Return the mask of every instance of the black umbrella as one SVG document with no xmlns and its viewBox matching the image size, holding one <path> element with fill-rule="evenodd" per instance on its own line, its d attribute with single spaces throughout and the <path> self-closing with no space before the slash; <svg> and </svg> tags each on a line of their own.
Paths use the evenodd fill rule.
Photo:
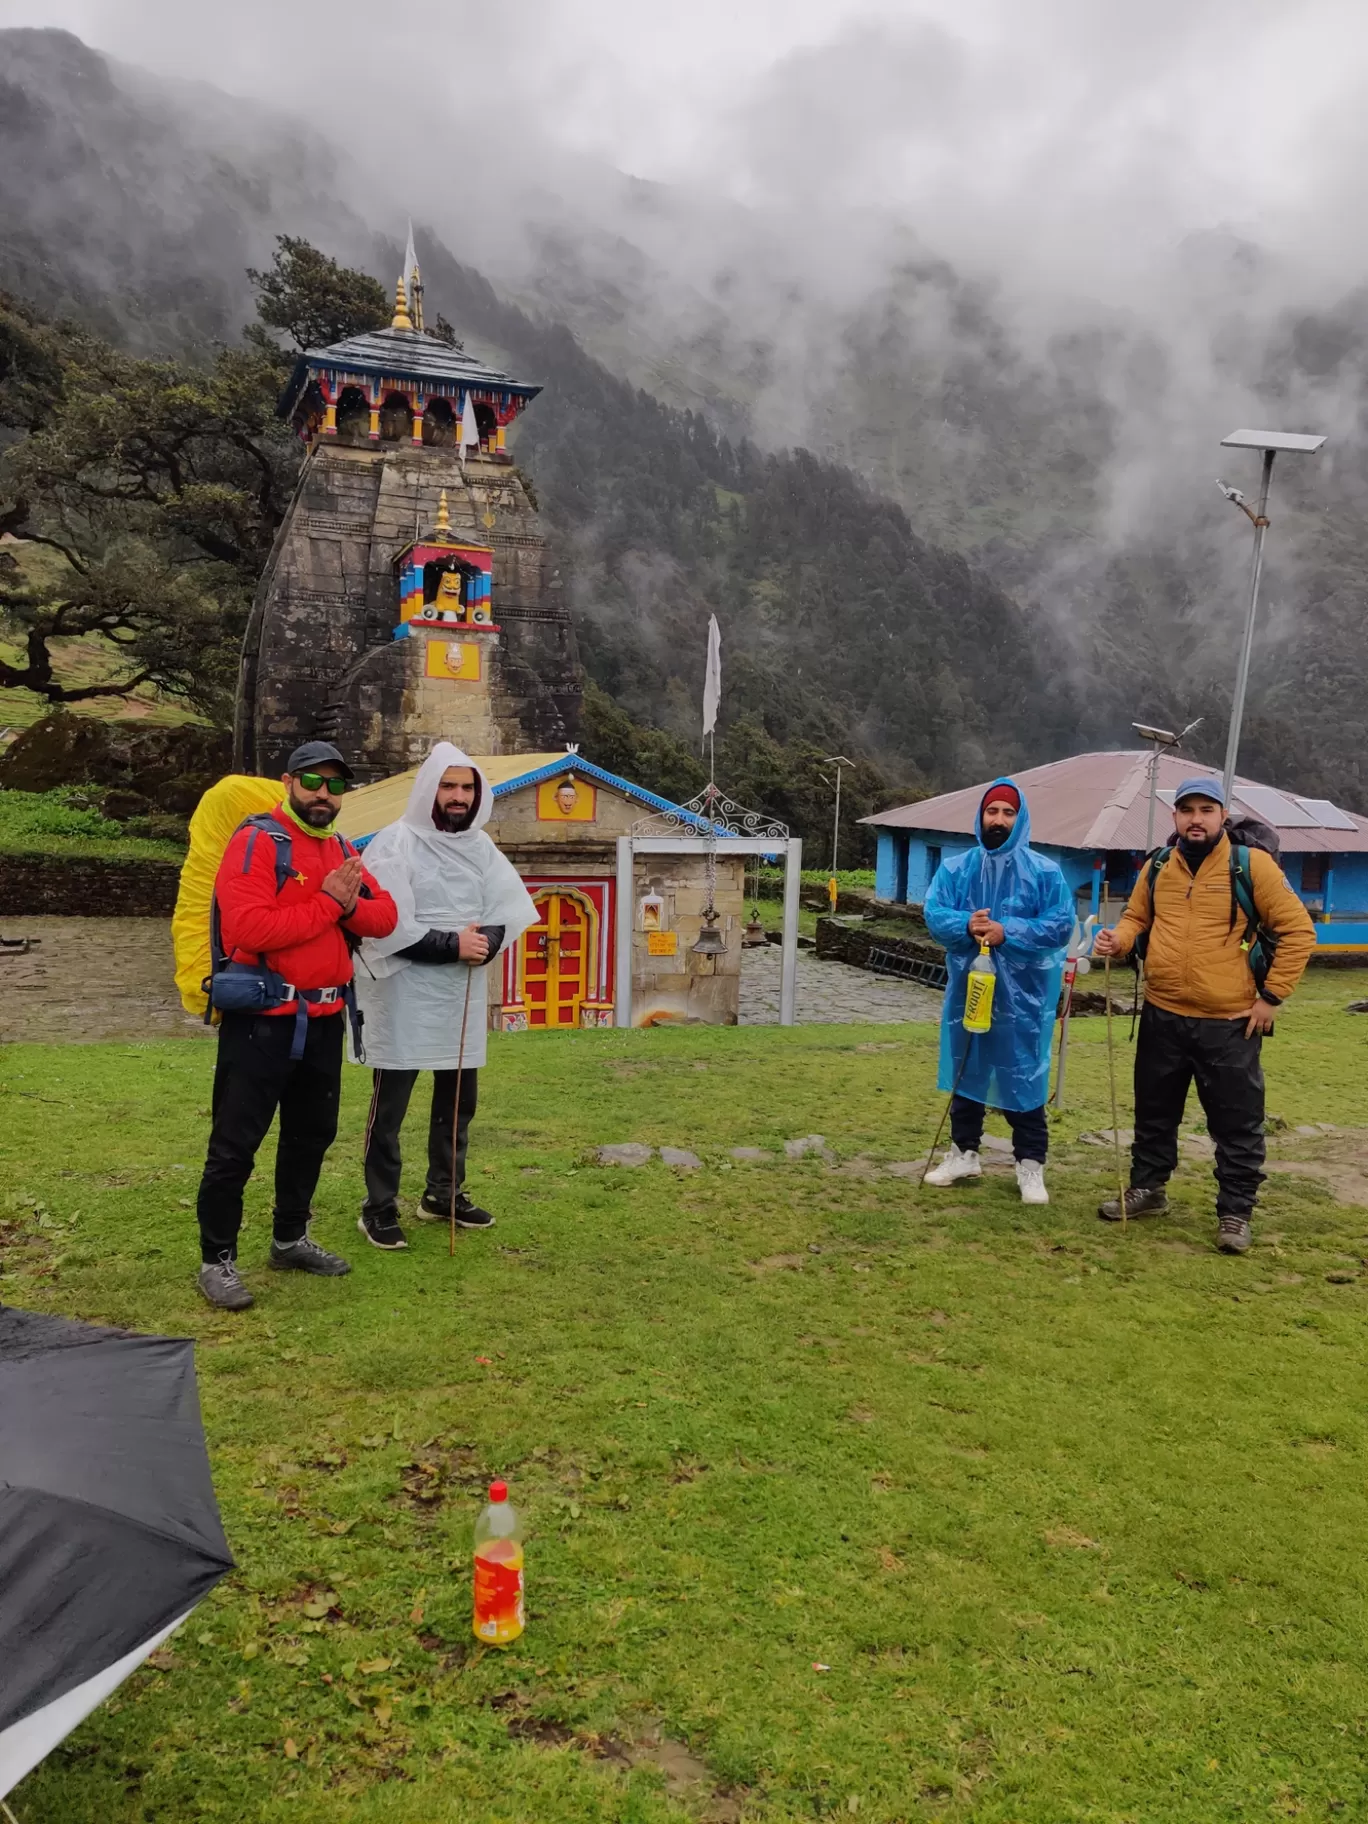
<svg viewBox="0 0 1368 1824">
<path fill-rule="evenodd" d="M 0 1798 L 134 1670 L 233 1566 L 212 1487 L 189 1340 L 138 1335 L 0 1306 Z"/>
</svg>

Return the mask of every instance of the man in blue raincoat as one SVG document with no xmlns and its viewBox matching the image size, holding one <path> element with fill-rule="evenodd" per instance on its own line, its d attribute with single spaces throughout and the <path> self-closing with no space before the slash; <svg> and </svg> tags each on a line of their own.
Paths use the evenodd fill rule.
<svg viewBox="0 0 1368 1824">
<path fill-rule="evenodd" d="M 938 1087 L 951 1093 L 951 1150 L 924 1181 L 941 1187 L 981 1176 L 980 1148 L 986 1104 L 1002 1110 L 1011 1126 L 1018 1184 L 1023 1203 L 1047 1204 L 1044 1176 L 1048 1131 L 1044 1106 L 1048 1092 L 1052 1036 L 1067 945 L 1075 919 L 1073 900 L 1059 866 L 1031 851 L 1029 811 L 1016 784 L 1001 777 L 986 790 L 976 819 L 977 847 L 945 860 L 933 879 L 923 908 L 928 931 L 945 947 L 948 976 L 942 1019 Z M 996 971 L 991 1027 L 984 1033 L 967 1033 L 963 1027 L 968 970 L 984 942 L 990 947 Z"/>
</svg>

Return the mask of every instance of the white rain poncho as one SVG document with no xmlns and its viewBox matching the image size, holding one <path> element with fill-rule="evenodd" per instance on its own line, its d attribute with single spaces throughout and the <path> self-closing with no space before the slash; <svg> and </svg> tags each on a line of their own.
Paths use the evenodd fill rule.
<svg viewBox="0 0 1368 1824">
<path fill-rule="evenodd" d="M 486 1063 L 487 975 L 499 962 L 471 969 L 462 963 L 419 964 L 397 954 L 432 930 L 460 930 L 471 924 L 503 926 L 506 947 L 537 921 L 538 912 L 515 870 L 484 831 L 494 803 L 489 782 L 471 759 L 449 742 L 439 743 L 420 767 L 403 817 L 382 829 L 364 849 L 365 865 L 396 902 L 399 920 L 389 937 L 362 942 L 355 976 L 358 1000 L 364 1019 L 365 1064 L 382 1069 L 477 1069 Z M 470 829 L 454 834 L 439 831 L 431 820 L 437 787 L 447 767 L 472 767 L 480 782 L 480 800 Z M 468 980 L 470 992 L 463 1059 L 459 1040 Z"/>
</svg>

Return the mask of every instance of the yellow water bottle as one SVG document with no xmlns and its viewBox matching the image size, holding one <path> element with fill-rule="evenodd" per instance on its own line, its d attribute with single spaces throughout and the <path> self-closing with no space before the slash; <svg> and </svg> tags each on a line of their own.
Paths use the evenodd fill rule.
<svg viewBox="0 0 1368 1824">
<path fill-rule="evenodd" d="M 987 943 L 982 941 L 979 954 L 972 964 L 967 978 L 966 1001 L 963 1023 L 965 1030 L 972 1033 L 985 1033 L 990 1030 L 996 978 L 996 968 Z"/>
</svg>

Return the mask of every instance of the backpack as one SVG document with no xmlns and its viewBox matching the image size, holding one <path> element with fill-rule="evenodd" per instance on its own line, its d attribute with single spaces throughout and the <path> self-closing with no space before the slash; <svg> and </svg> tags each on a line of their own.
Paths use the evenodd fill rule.
<svg viewBox="0 0 1368 1824">
<path fill-rule="evenodd" d="M 209 925 L 210 971 L 201 984 L 206 1000 L 204 1022 L 211 1025 L 215 1011 L 263 1011 L 294 1004 L 295 1028 L 290 1055 L 293 1061 L 302 1056 L 307 1029 L 308 1003 L 319 1001 L 324 991 L 296 989 L 267 965 L 264 955 L 258 955 L 256 964 L 232 962 L 223 945 L 219 907 L 216 892 L 211 896 Z M 250 830 L 240 872 L 245 875 L 250 871 L 257 842 L 263 836 L 273 844 L 275 890 L 278 896 L 293 873 L 292 834 L 268 811 L 247 816 L 233 833 Z M 360 1015 L 353 983 L 339 990 L 352 1026 L 354 1048 L 359 1062 L 364 1060 Z M 357 852 L 344 836 L 337 835 L 345 858 Z M 360 943 L 351 933 L 343 932 L 350 952 Z M 361 894 L 370 898 L 369 889 L 363 884 Z"/>
<path fill-rule="evenodd" d="M 1230 837 L 1229 866 L 1231 905 L 1229 929 L 1234 930 L 1237 917 L 1244 917 L 1245 927 L 1241 943 L 1258 991 L 1261 995 L 1275 956 L 1280 937 L 1263 924 L 1255 903 L 1249 849 L 1258 847 L 1280 861 L 1280 840 L 1273 828 L 1255 817 L 1226 820 L 1225 833 Z M 1159 870 L 1167 863 L 1173 851 L 1171 846 L 1154 851 L 1147 859 L 1146 867 L 1151 925 L 1138 935 L 1132 952 L 1142 963 L 1147 953 L 1154 912 L 1155 881 Z"/>
</svg>

